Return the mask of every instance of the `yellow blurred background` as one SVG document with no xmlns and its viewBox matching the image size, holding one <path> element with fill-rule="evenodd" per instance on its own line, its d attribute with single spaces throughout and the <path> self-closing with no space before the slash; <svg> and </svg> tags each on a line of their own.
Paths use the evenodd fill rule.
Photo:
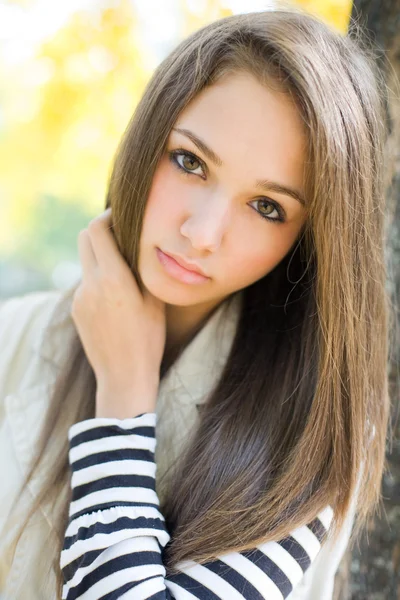
<svg viewBox="0 0 400 600">
<path fill-rule="evenodd" d="M 206 23 L 231 14 L 270 9 L 280 5 L 273 1 L 241 0 L 71 0 L 64 3 L 51 0 L 0 0 L 0 299 L 34 290 L 69 287 L 80 275 L 77 242 L 77 234 L 93 217 L 104 209 L 107 182 L 118 142 L 155 67 L 180 40 Z M 343 33 L 348 29 L 352 0 L 300 0 L 294 3 L 315 14 Z"/>
</svg>

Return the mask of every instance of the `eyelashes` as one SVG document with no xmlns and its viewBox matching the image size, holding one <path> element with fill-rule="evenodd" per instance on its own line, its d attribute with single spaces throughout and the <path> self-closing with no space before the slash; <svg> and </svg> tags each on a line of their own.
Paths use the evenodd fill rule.
<svg viewBox="0 0 400 600">
<path fill-rule="evenodd" d="M 183 175 L 190 176 L 199 176 L 203 179 L 207 178 L 194 172 L 198 167 L 192 171 L 185 168 L 178 160 L 179 157 L 187 157 L 198 163 L 201 168 L 205 171 L 207 171 L 207 167 L 201 159 L 193 153 L 182 148 L 175 149 L 177 150 L 168 151 L 168 157 L 171 162 Z M 265 203 L 273 206 L 279 217 L 271 217 L 262 213 L 261 211 L 256 208 L 252 207 L 260 217 L 266 220 L 274 222 L 286 222 L 285 213 L 280 204 L 267 197 L 263 197 L 254 201 L 256 203 Z"/>
<path fill-rule="evenodd" d="M 185 174 L 189 175 L 198 174 L 186 169 L 179 163 L 178 158 L 180 156 L 184 157 L 188 157 L 197 162 L 202 166 L 203 170 L 205 169 L 205 166 L 201 159 L 194 154 L 183 149 L 184 148 L 180 148 L 169 152 L 169 156 L 172 163 Z"/>
</svg>

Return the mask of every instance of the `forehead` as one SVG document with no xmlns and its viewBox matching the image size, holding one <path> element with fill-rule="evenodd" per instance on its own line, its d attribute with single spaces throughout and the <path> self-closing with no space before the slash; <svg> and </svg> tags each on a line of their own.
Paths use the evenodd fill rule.
<svg viewBox="0 0 400 600">
<path fill-rule="evenodd" d="M 276 86 L 272 89 L 258 82 L 250 73 L 229 74 L 216 83 L 202 90 L 182 112 L 173 127 L 188 129 L 203 139 L 221 158 L 225 166 L 234 166 L 236 170 L 240 164 L 245 165 L 248 172 L 258 177 L 279 177 L 284 183 L 302 186 L 306 147 L 306 135 L 303 121 L 298 109 L 291 97 Z M 173 139 L 182 139 L 180 134 L 172 132 Z"/>
</svg>

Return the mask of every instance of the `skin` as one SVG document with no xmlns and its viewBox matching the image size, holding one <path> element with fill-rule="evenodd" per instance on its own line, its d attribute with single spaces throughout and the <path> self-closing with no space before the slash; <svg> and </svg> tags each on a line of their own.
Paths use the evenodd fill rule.
<svg viewBox="0 0 400 600">
<path fill-rule="evenodd" d="M 139 269 L 145 288 L 143 296 L 128 266 L 119 252 L 111 229 L 112 219 L 110 208 L 91 221 L 77 238 L 82 267 L 82 280 L 74 295 L 71 314 L 97 381 L 96 417 L 127 418 L 155 410 L 159 384 L 159 371 L 164 351 L 190 336 L 190 332 L 219 304 L 230 295 L 263 277 L 281 261 L 295 242 L 306 218 L 305 206 L 293 198 L 280 192 L 256 188 L 256 180 L 271 180 L 295 189 L 303 195 L 305 150 L 306 140 L 301 118 L 291 99 L 281 92 L 269 90 L 246 72 L 228 76 L 204 91 L 182 112 L 174 127 L 191 131 L 203 140 L 223 161 L 217 166 L 185 135 L 172 130 L 165 152 L 156 170 L 146 207 L 139 251 Z M 157 247 L 168 253 L 175 253 L 197 262 L 210 277 L 196 286 L 180 282 L 169 275 L 159 261 L 156 252 Z M 181 147 L 199 158 L 177 157 L 178 162 L 190 172 L 186 176 L 170 159 L 169 153 Z M 280 213 L 269 201 L 275 201 L 284 212 L 284 222 L 265 219 L 258 212 L 276 220 Z"/>
<path fill-rule="evenodd" d="M 218 304 L 230 295 L 263 277 L 279 263 L 293 245 L 305 220 L 305 207 L 291 197 L 257 188 L 254 183 L 259 179 L 269 179 L 285 184 L 303 192 L 304 149 L 306 141 L 302 121 L 295 106 L 286 94 L 270 91 L 245 72 L 226 77 L 218 83 L 202 92 L 181 114 L 173 128 L 190 130 L 203 140 L 224 162 L 218 167 L 184 134 L 171 131 L 165 152 L 157 168 L 147 203 L 140 245 L 139 270 L 146 288 L 166 303 L 167 327 L 167 348 L 182 341 L 199 322 Z M 172 278 L 160 264 L 155 251 L 156 246 L 166 252 L 180 255 L 199 264 L 210 278 L 202 284 L 189 285 Z M 175 157 L 192 174 L 186 175 L 171 162 L 168 152 L 181 148 L 197 155 L 200 161 L 187 156 Z M 277 210 L 269 203 L 269 199 L 277 201 L 286 213 L 286 223 L 261 218 L 256 209 L 273 218 L 278 217 Z"/>
</svg>

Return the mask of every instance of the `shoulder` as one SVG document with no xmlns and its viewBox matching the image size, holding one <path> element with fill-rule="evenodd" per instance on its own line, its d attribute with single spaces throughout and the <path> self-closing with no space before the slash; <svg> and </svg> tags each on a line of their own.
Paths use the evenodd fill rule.
<svg viewBox="0 0 400 600">
<path fill-rule="evenodd" d="M 29 319 L 30 317 L 44 309 L 48 309 L 51 305 L 56 303 L 61 296 L 61 292 L 57 290 L 49 290 L 45 291 L 36 291 L 27 293 L 23 295 L 8 298 L 0 300 L 0 327 L 2 328 L 7 324 L 7 320 L 15 316 L 22 317 L 25 324 Z"/>
<path fill-rule="evenodd" d="M 61 297 L 61 292 L 52 290 L 48 291 L 43 291 L 33 292 L 20 296 L 12 297 L 8 299 L 4 300 L 0 303 L 0 333 L 2 344 L 5 347 L 22 342 L 27 336 L 38 335 L 42 332 L 54 308 Z"/>
<path fill-rule="evenodd" d="M 35 354 L 35 350 L 41 347 L 45 332 L 57 305 L 62 297 L 62 292 L 55 290 L 34 292 L 0 301 L 0 370 L 1 392 L 5 393 L 16 388 L 20 383 L 27 368 Z"/>
</svg>

